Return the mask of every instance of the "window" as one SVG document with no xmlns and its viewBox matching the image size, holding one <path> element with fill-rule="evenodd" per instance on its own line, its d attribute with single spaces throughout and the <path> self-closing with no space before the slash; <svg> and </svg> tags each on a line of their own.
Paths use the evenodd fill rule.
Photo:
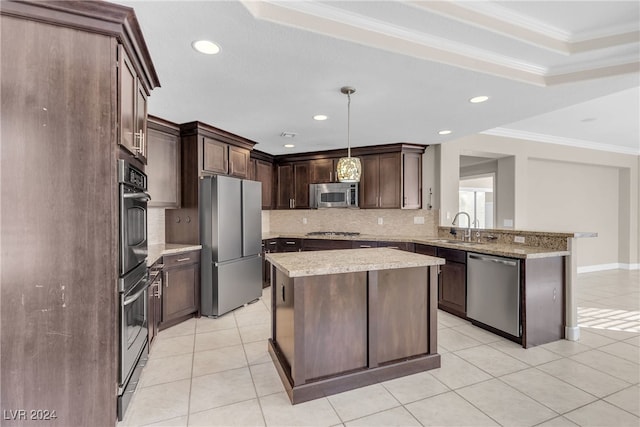
<svg viewBox="0 0 640 427">
<path fill-rule="evenodd" d="M 472 226 L 476 228 L 494 228 L 494 185 L 495 177 L 493 173 L 488 175 L 460 178 L 459 187 L 459 210 L 469 213 L 472 221 Z M 468 227 L 466 217 L 460 216 L 458 226 L 463 227 Z"/>
</svg>

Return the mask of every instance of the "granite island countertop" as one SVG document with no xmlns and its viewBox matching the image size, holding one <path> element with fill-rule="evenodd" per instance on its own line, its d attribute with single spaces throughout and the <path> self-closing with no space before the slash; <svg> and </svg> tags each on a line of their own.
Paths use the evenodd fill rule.
<svg viewBox="0 0 640 427">
<path fill-rule="evenodd" d="M 366 241 L 405 242 L 421 244 L 492 255 L 521 259 L 545 258 L 570 255 L 570 251 L 566 250 L 557 250 L 541 247 L 529 246 L 522 244 L 510 244 L 491 242 L 466 242 L 434 237 L 398 236 L 372 235 L 362 234 L 354 236 L 332 235 L 311 235 L 291 233 L 275 233 L 269 232 L 262 235 L 262 239 L 285 238 L 316 239 L 337 240 Z M 567 237 L 574 235 L 567 233 Z"/>
<path fill-rule="evenodd" d="M 272 263 L 277 268 L 284 272 L 290 277 L 298 277 L 368 271 L 430 266 L 441 265 L 445 263 L 444 259 L 387 248 L 369 248 L 365 249 L 349 249 L 301 252 L 267 253 L 266 260 Z"/>
<path fill-rule="evenodd" d="M 178 244 L 166 243 L 164 244 L 154 244 L 148 246 L 147 262 L 147 266 L 150 267 L 156 262 L 164 255 L 169 255 L 192 251 L 195 250 L 200 250 L 203 246 L 196 244 Z"/>
</svg>

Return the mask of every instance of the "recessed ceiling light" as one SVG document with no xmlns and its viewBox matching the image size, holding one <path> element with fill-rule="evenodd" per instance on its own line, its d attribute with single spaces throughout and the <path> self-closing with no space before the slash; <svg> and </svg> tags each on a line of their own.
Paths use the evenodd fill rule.
<svg viewBox="0 0 640 427">
<path fill-rule="evenodd" d="M 296 146 L 293 144 L 284 144 L 283 146 L 286 148 L 293 148 Z"/>
<path fill-rule="evenodd" d="M 213 55 L 219 53 L 220 47 L 216 44 L 210 41 L 206 40 L 200 40 L 192 42 L 192 47 L 197 51 L 204 54 Z"/>
<path fill-rule="evenodd" d="M 437 133 L 440 135 L 447 135 L 452 133 L 452 131 L 450 130 L 442 130 Z"/>
<path fill-rule="evenodd" d="M 481 103 L 486 101 L 490 98 L 487 96 L 477 96 L 470 99 L 469 100 L 470 103 Z"/>
<path fill-rule="evenodd" d="M 317 121 L 323 121 L 328 119 L 328 116 L 320 114 L 312 116 L 314 117 L 312 118 Z"/>
</svg>

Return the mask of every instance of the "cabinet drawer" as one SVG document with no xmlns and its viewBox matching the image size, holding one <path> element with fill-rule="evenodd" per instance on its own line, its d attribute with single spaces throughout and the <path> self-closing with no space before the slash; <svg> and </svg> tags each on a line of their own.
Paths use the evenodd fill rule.
<svg viewBox="0 0 640 427">
<path fill-rule="evenodd" d="M 438 253 L 438 257 L 446 259 L 448 261 L 458 262 L 466 265 L 466 252 L 460 250 L 445 248 L 438 248 L 437 253 Z"/>
<path fill-rule="evenodd" d="M 402 250 L 405 251 L 414 252 L 414 244 L 410 242 L 400 242 L 384 241 L 380 241 L 382 242 L 378 242 L 378 247 L 385 247 L 389 248 Z"/>
<path fill-rule="evenodd" d="M 302 250 L 302 240 L 298 238 L 279 238 L 277 246 L 278 248 L 278 252 L 296 252 Z"/>
<path fill-rule="evenodd" d="M 437 256 L 437 248 L 438 247 L 421 244 L 416 244 L 415 247 L 415 252 L 421 254 L 432 256 Z"/>
<path fill-rule="evenodd" d="M 348 240 L 341 240 L 319 239 L 304 239 L 303 244 L 303 250 L 306 251 L 329 250 L 342 249 L 352 249 L 352 242 Z"/>
<path fill-rule="evenodd" d="M 169 268 L 196 263 L 200 262 L 200 251 L 191 251 L 187 252 L 169 255 L 164 255 L 163 257 L 164 269 Z"/>
</svg>

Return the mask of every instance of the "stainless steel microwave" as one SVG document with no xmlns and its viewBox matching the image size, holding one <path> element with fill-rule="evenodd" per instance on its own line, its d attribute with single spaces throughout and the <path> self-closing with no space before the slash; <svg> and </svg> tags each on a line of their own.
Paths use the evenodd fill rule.
<svg viewBox="0 0 640 427">
<path fill-rule="evenodd" d="M 358 183 L 325 183 L 323 184 L 310 184 L 310 189 L 309 193 L 310 201 L 310 207 L 314 209 L 321 208 L 358 208 Z"/>
</svg>

